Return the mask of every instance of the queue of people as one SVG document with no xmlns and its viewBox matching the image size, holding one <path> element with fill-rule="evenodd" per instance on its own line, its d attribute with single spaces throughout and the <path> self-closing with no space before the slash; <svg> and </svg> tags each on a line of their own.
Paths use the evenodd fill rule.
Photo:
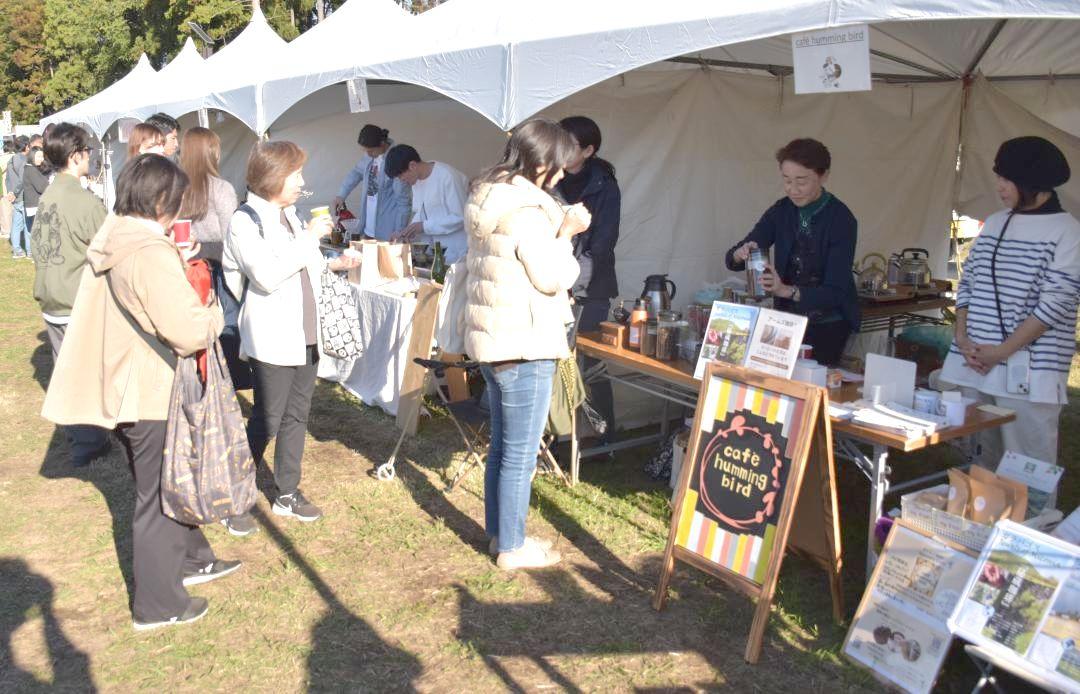
<svg viewBox="0 0 1080 694">
<path fill-rule="evenodd" d="M 136 489 L 133 623 L 138 630 L 192 621 L 206 614 L 206 600 L 188 595 L 186 587 L 234 573 L 241 564 L 217 558 L 201 531 L 165 517 L 158 500 L 169 394 L 177 361 L 233 330 L 239 357 L 250 370 L 254 404 L 247 426 L 247 440 L 257 463 L 274 440 L 272 513 L 303 522 L 319 521 L 324 511 L 301 491 L 305 442 L 320 352 L 322 275 L 356 265 L 348 256 L 326 260 L 318 242 L 332 230 L 329 218 L 300 219 L 295 206 L 302 192 L 307 154 L 291 141 L 260 141 L 247 160 L 245 203 L 220 175 L 221 142 L 209 128 L 180 129 L 163 119 L 135 127 L 129 145 L 131 155 L 117 180 L 117 204 L 111 213 L 79 183 L 89 167 L 89 138 L 79 127 L 61 123 L 48 135 L 39 159 L 28 141 L 18 180 L 4 180 L 32 221 L 32 253 L 38 260 L 35 288 L 56 363 L 42 414 L 65 428 L 77 466 L 108 450 L 108 431 L 116 432 L 134 471 Z M 581 304 L 579 328 L 589 330 L 606 320 L 618 291 L 615 256 L 622 199 L 614 167 L 598 155 L 603 140 L 598 124 L 579 115 L 559 122 L 535 118 L 512 130 L 500 161 L 472 180 L 446 163 L 423 159 L 415 146 L 393 143 L 386 129 L 366 124 L 357 139 L 365 154 L 341 184 L 336 209 L 359 187 L 359 234 L 380 239 L 443 244 L 448 262 L 465 262 L 464 338 L 468 356 L 480 363 L 490 409 L 491 439 L 484 480 L 485 528 L 496 564 L 505 571 L 550 566 L 561 560 L 551 542 L 525 531 L 532 480 L 559 359 L 569 358 L 574 304 Z M 967 262 L 959 293 L 956 338 L 942 377 L 1028 416 L 1003 431 L 1008 447 L 1048 461 L 1056 457 L 1056 435 L 1070 359 L 1080 284 L 1080 222 L 1063 210 L 1053 189 L 1069 179 L 1068 165 L 1057 148 L 1038 137 L 1005 142 L 994 165 L 1005 210 L 991 218 Z M 810 317 L 807 339 L 820 361 L 835 363 L 860 319 L 852 271 L 858 224 L 848 207 L 825 187 L 833 161 L 824 143 L 802 137 L 781 148 L 775 156 L 785 194 L 726 255 L 728 269 L 741 270 L 753 249 L 773 252 L 764 281 L 778 308 Z M 1025 352 L 1032 376 L 1022 396 L 1003 387 L 1003 363 Z M 207 260 L 216 278 L 214 294 L 203 302 L 185 275 L 186 262 Z M 194 246 L 179 248 L 169 229 L 179 217 L 192 220 Z M 228 532 L 242 537 L 258 529 L 250 513 L 226 519 Z M 610 389 L 591 393 L 606 421 L 615 424 Z"/>
</svg>

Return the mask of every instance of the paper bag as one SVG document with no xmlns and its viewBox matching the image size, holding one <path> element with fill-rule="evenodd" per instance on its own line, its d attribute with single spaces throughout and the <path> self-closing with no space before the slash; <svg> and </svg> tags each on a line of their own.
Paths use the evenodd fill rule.
<svg viewBox="0 0 1080 694">
<path fill-rule="evenodd" d="M 348 280 L 352 283 L 356 284 L 363 288 L 374 286 L 380 283 L 378 251 L 379 242 L 372 240 L 352 241 L 350 245 L 351 249 L 360 252 L 360 265 L 354 268 L 350 268 L 348 272 Z"/>
<path fill-rule="evenodd" d="M 380 277 L 390 280 L 400 279 L 407 276 L 412 276 L 411 245 L 407 244 L 380 242 L 378 246 L 378 266 Z"/>
</svg>

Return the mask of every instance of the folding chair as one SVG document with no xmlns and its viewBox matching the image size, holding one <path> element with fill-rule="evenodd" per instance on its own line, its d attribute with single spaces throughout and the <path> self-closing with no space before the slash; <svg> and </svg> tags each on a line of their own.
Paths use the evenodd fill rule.
<svg viewBox="0 0 1080 694">
<path fill-rule="evenodd" d="M 487 429 L 490 413 L 483 405 L 481 396 L 458 402 L 451 402 L 442 388 L 436 388 L 440 399 L 463 440 L 467 450 L 466 459 L 461 463 L 451 479 L 446 491 L 453 491 L 473 468 L 484 464 L 488 447 Z M 459 368 L 469 374 L 478 371 L 480 363 L 471 361 L 446 362 L 437 360 L 416 358 L 413 362 L 422 366 L 439 378 L 443 378 L 446 369 Z M 569 483 L 550 450 L 558 438 L 545 433 L 538 456 L 563 481 Z M 382 480 L 394 480 L 396 457 L 405 438 L 404 429 L 389 459 L 377 469 L 377 477 Z"/>
</svg>

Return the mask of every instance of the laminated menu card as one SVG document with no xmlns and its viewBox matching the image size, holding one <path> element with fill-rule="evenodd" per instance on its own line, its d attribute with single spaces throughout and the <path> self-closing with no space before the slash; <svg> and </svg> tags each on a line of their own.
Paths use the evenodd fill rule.
<svg viewBox="0 0 1080 694">
<path fill-rule="evenodd" d="M 843 652 L 851 660 L 870 669 L 878 678 L 904 691 L 922 693 L 930 692 L 951 643 L 951 635 L 946 623 L 975 567 L 976 557 L 966 550 L 898 521 L 893 526 L 844 643 Z"/>
</svg>

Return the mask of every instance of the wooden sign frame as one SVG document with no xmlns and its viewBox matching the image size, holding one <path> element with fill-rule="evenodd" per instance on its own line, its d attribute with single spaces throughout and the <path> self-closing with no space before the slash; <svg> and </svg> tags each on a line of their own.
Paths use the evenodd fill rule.
<svg viewBox="0 0 1080 694">
<path fill-rule="evenodd" d="M 838 513 L 826 391 L 818 386 L 766 375 L 739 367 L 711 361 L 703 378 L 686 459 L 676 489 L 676 501 L 660 576 L 653 602 L 654 609 L 663 609 L 675 560 L 687 563 L 717 578 L 757 602 L 744 656 L 747 662 L 754 663 L 758 660 L 782 561 L 790 540 L 799 540 L 793 545 L 829 573 L 835 620 L 841 621 L 843 612 L 840 578 L 841 563 Z M 797 401 L 790 416 L 798 419 L 799 427 L 794 439 L 788 439 L 789 466 L 780 499 L 771 498 L 779 512 L 768 511 L 758 523 L 776 519 L 768 558 L 758 555 L 753 575 L 761 577 L 760 583 L 679 544 L 678 536 L 692 477 L 700 468 L 701 448 L 710 434 L 702 432 L 703 417 L 715 419 L 719 398 L 710 396 L 716 378 L 733 386 L 763 391 Z M 798 513 L 800 531 L 792 535 L 792 523 Z M 728 531 L 711 529 L 713 533 L 735 534 Z M 779 451 L 773 448 L 773 453 L 779 461 Z M 759 398 L 754 405 L 760 405 L 764 398 Z M 733 418 L 731 431 L 737 429 Z M 774 476 L 774 488 L 780 485 Z"/>
</svg>

